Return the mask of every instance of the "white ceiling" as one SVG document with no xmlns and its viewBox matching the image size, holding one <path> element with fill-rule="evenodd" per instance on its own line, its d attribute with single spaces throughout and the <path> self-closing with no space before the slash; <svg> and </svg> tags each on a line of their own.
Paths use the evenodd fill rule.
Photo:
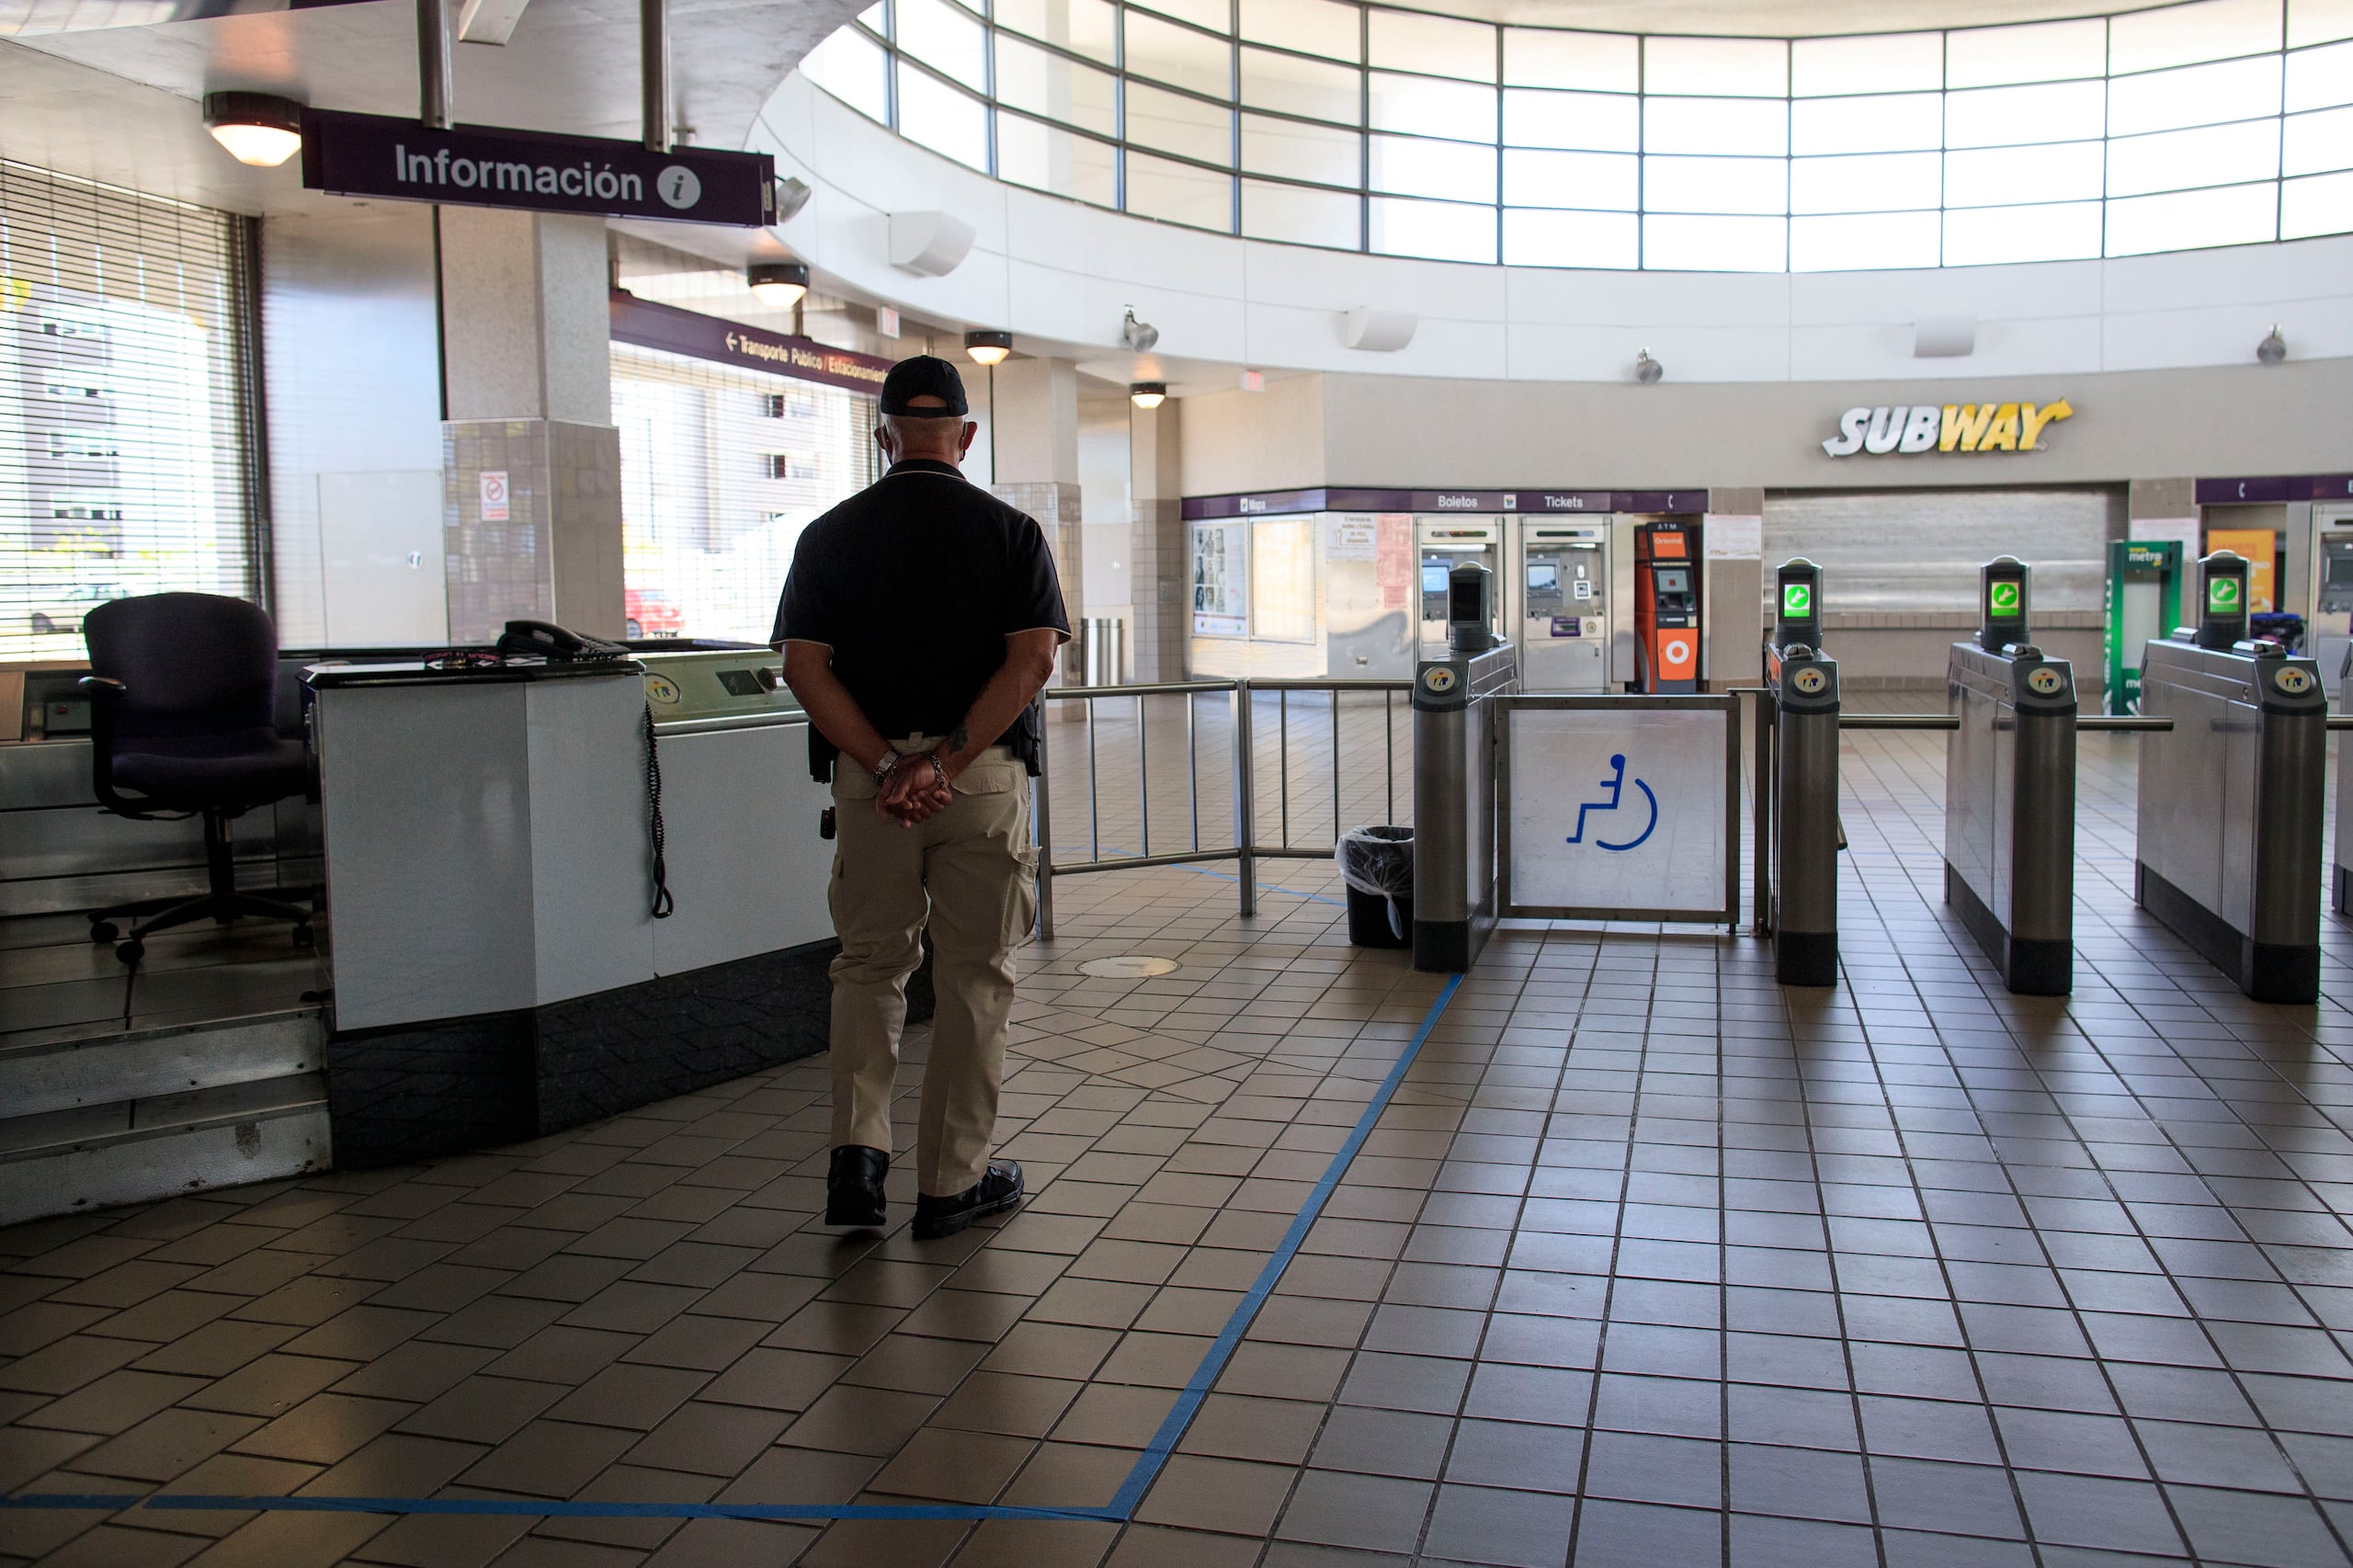
<svg viewBox="0 0 2353 1568">
<path fill-rule="evenodd" d="M 0 40 L 0 157 L 251 214 L 306 210 L 324 199 L 302 194 L 298 166 L 252 171 L 231 161 L 202 131 L 199 100 L 206 91 L 243 88 L 278 92 L 324 108 L 408 116 L 417 112 L 415 7 L 403 0 L 356 4 Z M 534 0 L 506 46 L 460 44 L 454 53 L 460 121 L 621 138 L 640 134 L 637 0 Z M 670 0 L 673 77 L 681 139 L 711 146 L 740 146 L 760 106 L 807 50 L 858 10 L 865 0 Z"/>
</svg>

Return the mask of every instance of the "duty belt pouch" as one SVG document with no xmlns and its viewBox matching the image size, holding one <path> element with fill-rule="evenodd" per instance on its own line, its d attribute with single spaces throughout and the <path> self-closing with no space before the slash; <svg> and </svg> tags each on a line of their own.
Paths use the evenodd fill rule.
<svg viewBox="0 0 2353 1568">
<path fill-rule="evenodd" d="M 1043 697 L 1033 699 L 1005 735 L 1002 742 L 1024 766 L 1029 776 L 1034 778 L 1040 776 L 1044 722 Z"/>
<path fill-rule="evenodd" d="M 832 780 L 835 764 L 839 755 L 838 748 L 823 735 L 816 724 L 813 722 L 808 724 L 807 741 L 810 773 L 815 782 L 829 784 Z"/>
</svg>

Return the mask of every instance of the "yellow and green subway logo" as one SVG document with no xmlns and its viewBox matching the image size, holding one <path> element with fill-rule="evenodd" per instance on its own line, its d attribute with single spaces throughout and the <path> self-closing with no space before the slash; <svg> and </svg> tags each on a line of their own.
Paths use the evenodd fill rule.
<svg viewBox="0 0 2353 1568">
<path fill-rule="evenodd" d="M 2067 400 L 2062 398 L 2047 403 L 2018 403 L 1861 406 L 1847 409 L 1838 419 L 1838 435 L 1821 442 L 1825 454 L 1835 458 L 1855 455 L 1915 454 L 1933 450 L 1944 452 L 2029 451 L 2037 449 L 2048 426 L 2075 413 Z"/>
</svg>

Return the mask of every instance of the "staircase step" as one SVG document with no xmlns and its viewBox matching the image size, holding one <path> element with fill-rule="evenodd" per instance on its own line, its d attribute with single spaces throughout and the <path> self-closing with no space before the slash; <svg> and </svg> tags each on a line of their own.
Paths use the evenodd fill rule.
<svg viewBox="0 0 2353 1568">
<path fill-rule="evenodd" d="M 174 1026 L 0 1048 L 0 1102 L 16 1119 L 79 1108 L 93 1108 L 203 1089 L 317 1072 L 323 1066 L 324 1025 L 317 1010 L 305 1009 L 201 1025 Z"/>
<path fill-rule="evenodd" d="M 0 1225 L 329 1169 L 331 1146 L 324 1075 L 312 1072 L 0 1119 Z"/>
</svg>

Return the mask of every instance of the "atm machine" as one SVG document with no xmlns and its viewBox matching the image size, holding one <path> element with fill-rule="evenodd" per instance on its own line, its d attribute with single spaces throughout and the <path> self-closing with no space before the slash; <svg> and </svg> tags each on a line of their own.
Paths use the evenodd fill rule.
<svg viewBox="0 0 2353 1568">
<path fill-rule="evenodd" d="M 1646 521 L 1634 528 L 1634 690 L 1647 695 L 1699 692 L 1701 534 L 1698 521 L 1679 518 Z"/>
<path fill-rule="evenodd" d="M 1415 533 L 1421 606 L 1419 640 L 1421 658 L 1444 658 L 1449 642 L 1448 576 L 1454 567 L 1467 561 L 1485 566 L 1492 582 L 1507 585 L 1502 554 L 1503 519 L 1495 517 L 1417 517 Z M 1495 621 L 1491 629 L 1500 638 L 1505 629 L 1503 594 L 1496 594 L 1490 608 Z"/>
<path fill-rule="evenodd" d="M 2313 559 L 2309 577 L 2311 599 L 2304 650 L 2315 659 L 2325 681 L 2336 681 L 2343 669 L 2348 646 L 2353 646 L 2353 507 L 2314 506 L 2312 528 Z"/>
<path fill-rule="evenodd" d="M 1611 617 L 1608 530 L 1606 519 L 1574 525 L 1537 517 L 1518 518 L 1516 540 L 1518 641 L 1523 689 L 1537 692 L 1598 692 L 1608 689 Z"/>
</svg>

